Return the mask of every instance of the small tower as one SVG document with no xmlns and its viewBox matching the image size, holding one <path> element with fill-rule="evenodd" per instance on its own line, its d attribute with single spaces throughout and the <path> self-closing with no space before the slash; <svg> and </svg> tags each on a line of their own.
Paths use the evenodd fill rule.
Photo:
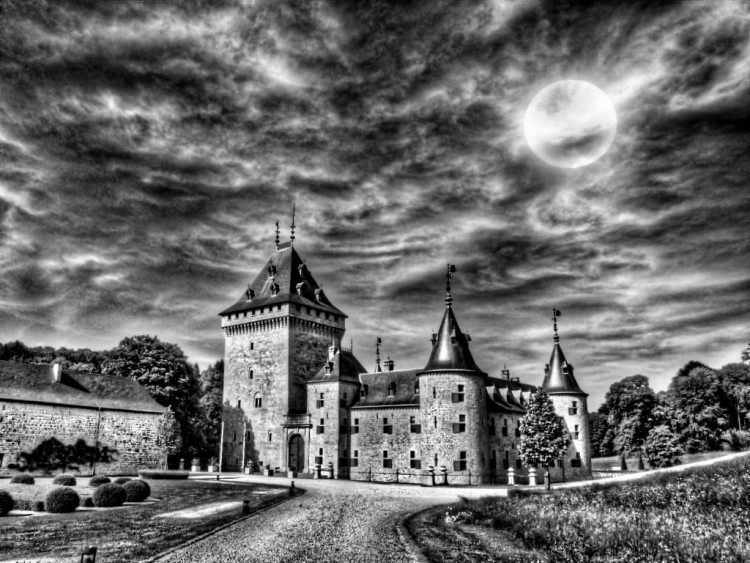
<svg viewBox="0 0 750 563">
<path fill-rule="evenodd" d="M 581 390 L 576 381 L 572 364 L 568 363 L 559 344 L 560 340 L 557 327 L 557 318 L 562 315 L 559 310 L 553 309 L 554 346 L 549 363 L 545 368 L 545 375 L 542 388 L 548 394 L 557 414 L 562 417 L 569 433 L 568 447 L 563 462 L 563 472 L 566 477 L 586 478 L 591 476 L 591 445 L 589 429 L 589 419 L 587 407 L 587 394 Z"/>
<path fill-rule="evenodd" d="M 433 464 L 439 483 L 442 478 L 441 468 L 445 467 L 449 481 L 453 484 L 476 484 L 487 480 L 488 470 L 488 450 L 485 425 L 487 420 L 486 389 L 487 375 L 478 368 L 469 350 L 469 336 L 461 332 L 452 309 L 452 297 L 449 284 L 456 267 L 449 265 L 446 278 L 446 308 L 438 333 L 433 339 L 433 349 L 424 370 L 418 373 L 421 432 L 420 444 L 423 470 Z"/>
</svg>

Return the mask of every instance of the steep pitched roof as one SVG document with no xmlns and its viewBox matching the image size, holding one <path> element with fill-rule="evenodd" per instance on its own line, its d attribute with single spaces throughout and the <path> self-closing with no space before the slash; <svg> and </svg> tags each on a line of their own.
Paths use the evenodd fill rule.
<svg viewBox="0 0 750 563">
<path fill-rule="evenodd" d="M 371 373 L 364 373 L 359 376 L 362 384 L 362 388 L 366 393 L 364 397 L 360 395 L 359 400 L 351 408 L 402 406 L 414 406 L 419 405 L 419 395 L 416 391 L 417 379 L 416 375 L 423 370 L 414 369 L 410 370 L 391 371 Z M 394 390 L 393 396 L 388 393 L 392 386 Z"/>
<path fill-rule="evenodd" d="M 343 381 L 358 383 L 360 382 L 359 375 L 367 371 L 358 360 L 351 352 L 342 350 L 337 350 L 333 358 L 328 361 L 324 367 L 320 369 L 314 377 L 310 379 L 308 383 L 320 382 Z"/>
<path fill-rule="evenodd" d="M 60 381 L 55 381 L 52 366 L 0 361 L 0 399 L 48 404 L 60 406 L 74 406 L 152 413 L 163 413 L 165 409 L 157 403 L 139 383 L 130 378 L 108 375 L 85 373 L 62 370 Z"/>
<path fill-rule="evenodd" d="M 447 307 L 428 362 L 423 371 L 470 371 L 485 375 L 476 365 L 469 349 L 467 336 L 462 333 L 450 305 Z"/>
<path fill-rule="evenodd" d="M 281 244 L 248 288 L 233 305 L 221 312 L 221 316 L 245 311 L 266 305 L 292 302 L 293 303 L 329 312 L 346 317 L 346 315 L 332 304 L 305 265 L 293 246 L 288 243 Z M 248 291 L 252 293 L 252 297 L 248 296 Z"/>
<path fill-rule="evenodd" d="M 567 362 L 559 344 L 559 338 L 555 335 L 555 341 L 548 368 L 545 371 L 545 376 L 542 387 L 546 393 L 551 394 L 572 393 L 576 394 L 587 395 L 579 387 L 573 374 L 573 366 Z"/>
</svg>

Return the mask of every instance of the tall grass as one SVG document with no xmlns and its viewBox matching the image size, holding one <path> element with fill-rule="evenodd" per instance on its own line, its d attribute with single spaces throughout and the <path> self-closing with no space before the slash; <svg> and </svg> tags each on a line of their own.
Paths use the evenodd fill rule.
<svg viewBox="0 0 750 563">
<path fill-rule="evenodd" d="M 735 562 L 750 561 L 750 459 L 745 458 L 708 467 L 696 468 L 683 473 L 661 474 L 643 482 L 596 485 L 583 489 L 558 491 L 551 495 L 519 495 L 506 499 L 483 499 L 456 506 L 452 510 L 469 514 L 466 520 L 507 530 L 523 541 L 526 547 L 546 552 L 551 561 L 585 562 L 590 561 L 615 562 Z"/>
</svg>

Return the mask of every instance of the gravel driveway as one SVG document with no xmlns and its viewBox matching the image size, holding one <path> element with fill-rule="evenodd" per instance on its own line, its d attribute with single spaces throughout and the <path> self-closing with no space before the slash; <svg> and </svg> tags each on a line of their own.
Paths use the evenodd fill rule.
<svg viewBox="0 0 750 563">
<path fill-rule="evenodd" d="M 329 561 L 352 562 L 411 562 L 415 561 L 401 543 L 396 527 L 404 516 L 431 506 L 457 501 L 459 494 L 475 496 L 506 493 L 501 489 L 471 489 L 431 488 L 401 485 L 381 485 L 361 482 L 322 480 L 297 480 L 294 484 L 307 490 L 307 494 L 223 530 L 207 538 L 172 553 L 158 561 L 174 563 L 183 562 L 310 562 Z M 257 482 L 289 483 L 289 480 L 248 477 L 242 479 Z"/>
</svg>

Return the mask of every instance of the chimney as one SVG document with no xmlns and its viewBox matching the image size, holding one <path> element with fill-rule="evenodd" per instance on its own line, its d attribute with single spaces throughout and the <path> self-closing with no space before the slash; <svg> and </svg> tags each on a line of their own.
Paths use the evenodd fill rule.
<svg viewBox="0 0 750 563">
<path fill-rule="evenodd" d="M 511 379 L 510 376 L 510 372 L 507 368 L 505 366 L 501 372 L 502 377 L 507 380 L 509 381 Z"/>
<path fill-rule="evenodd" d="M 328 350 L 328 362 L 333 362 L 335 355 L 338 353 L 339 349 L 337 343 L 334 341 Z"/>
<path fill-rule="evenodd" d="M 388 369 L 388 371 L 394 371 L 394 361 L 389 358 L 391 357 L 388 357 L 388 358 L 385 363 L 385 364 Z"/>
<path fill-rule="evenodd" d="M 59 382 L 61 381 L 62 373 L 62 367 L 60 363 L 55 363 L 52 367 L 53 377 L 55 382 Z"/>
</svg>

